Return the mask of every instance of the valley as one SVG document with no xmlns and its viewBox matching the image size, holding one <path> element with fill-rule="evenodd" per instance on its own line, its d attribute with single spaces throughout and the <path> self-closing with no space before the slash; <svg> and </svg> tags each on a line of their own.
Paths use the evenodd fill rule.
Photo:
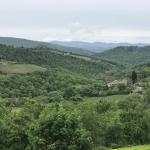
<svg viewBox="0 0 150 150">
<path fill-rule="evenodd" d="M 0 119 L 0 149 L 5 150 L 48 150 L 100 150 L 117 149 L 124 150 L 132 149 L 132 146 L 138 145 L 132 150 L 149 150 L 150 132 L 150 82 L 149 47 L 140 47 L 136 48 L 122 47 L 116 48 L 99 54 L 95 53 L 91 55 L 80 53 L 67 52 L 56 48 L 38 47 L 17 47 L 10 45 L 5 45 L 1 44 L 0 47 Z M 134 70 L 137 75 L 136 82 L 133 84 L 132 74 Z M 142 90 L 136 91 L 137 87 L 141 87 Z M 145 146 L 139 146 L 145 144 Z"/>
<path fill-rule="evenodd" d="M 0 0 L 0 150 L 150 150 L 150 19 L 150 0 Z"/>
</svg>

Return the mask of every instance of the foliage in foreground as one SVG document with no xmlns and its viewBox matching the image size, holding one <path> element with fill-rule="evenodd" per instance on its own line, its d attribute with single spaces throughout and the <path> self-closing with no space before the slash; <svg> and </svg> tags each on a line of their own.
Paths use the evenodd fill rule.
<svg viewBox="0 0 150 150">
<path fill-rule="evenodd" d="M 1 124 L 0 125 L 1 136 L 0 134 L 0 148 L 4 150 L 24 150 L 22 149 L 31 150 L 50 150 L 54 149 L 54 150 L 58 149 L 65 150 L 73 150 L 71 149 L 78 150 L 86 150 L 91 149 L 91 140 L 90 133 L 84 128 L 83 127 L 77 113 L 73 111 L 73 112 L 68 111 L 60 105 L 56 105 L 51 104 L 53 105 L 48 105 L 45 109 L 41 110 L 41 112 L 37 119 L 36 113 L 38 112 L 34 112 L 34 116 L 31 117 L 29 113 L 25 114 L 27 112 L 23 112 L 18 114 L 10 114 L 6 116 L 4 114 L 2 115 L 4 118 L 0 120 Z"/>
<path fill-rule="evenodd" d="M 150 112 L 149 105 L 145 101 L 141 95 L 137 94 L 133 94 L 121 100 L 112 101 L 105 99 L 98 100 L 94 102 L 90 101 L 82 100 L 81 102 L 75 101 L 59 101 L 60 96 L 54 96 L 55 102 L 49 101 L 48 97 L 42 97 L 31 99 L 25 98 L 13 100 L 8 98 L 8 101 L 12 101 L 11 105 L 8 105 L 7 101 L 3 101 L 2 98 L 0 113 L 1 117 L 0 122 L 0 148 L 4 150 L 34 150 L 38 149 L 45 150 L 45 149 L 54 150 L 60 149 L 65 150 L 84 150 L 91 149 L 94 147 L 102 146 L 115 148 L 116 147 L 123 147 L 127 145 L 131 145 L 136 144 L 138 145 L 148 143 L 150 140 Z"/>
<path fill-rule="evenodd" d="M 51 68 L 44 72 L 35 72 L 22 75 L 16 74 L 0 74 L 0 149 L 5 150 L 89 150 L 99 147 L 99 149 L 125 147 L 129 145 L 138 145 L 150 143 L 150 91 L 149 78 L 147 75 L 147 67 L 141 78 L 143 89 L 143 93 L 137 94 L 130 94 L 133 86 L 131 84 L 107 86 L 108 80 L 104 80 L 111 74 L 111 76 L 115 76 L 114 71 L 108 72 L 116 66 L 116 65 L 103 61 L 103 63 L 94 61 L 88 61 L 68 56 L 60 55 L 58 52 L 46 51 L 46 49 L 29 49 L 0 46 L 1 60 L 11 61 L 15 61 L 19 63 L 32 63 Z M 121 73 L 117 74 L 118 80 L 120 79 L 126 78 L 126 75 L 118 76 Z M 89 75 L 97 75 L 102 74 L 98 78 Z M 106 97 L 110 95 L 117 95 L 119 94 L 123 94 L 119 96 L 114 96 Z M 142 70 L 138 69 L 138 73 Z M 107 73 L 104 77 L 103 73 Z"/>
</svg>

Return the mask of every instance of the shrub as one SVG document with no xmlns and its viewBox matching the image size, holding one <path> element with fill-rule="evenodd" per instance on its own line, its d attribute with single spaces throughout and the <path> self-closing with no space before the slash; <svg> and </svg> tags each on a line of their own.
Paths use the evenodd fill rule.
<svg viewBox="0 0 150 150">
<path fill-rule="evenodd" d="M 72 111 L 71 112 L 66 110 L 60 105 L 59 104 L 56 108 L 54 105 L 51 105 L 45 109 L 41 114 L 38 120 L 35 121 L 35 123 L 31 125 L 30 130 L 31 135 L 30 136 L 30 150 L 38 150 L 36 149 L 45 150 L 60 150 L 58 149 L 65 150 L 91 150 L 91 138 L 89 132 L 84 129 L 80 121 L 79 115 L 76 112 Z"/>
<path fill-rule="evenodd" d="M 67 99 L 72 97 L 76 95 L 76 91 L 74 87 L 69 87 L 65 89 L 63 97 Z"/>
<path fill-rule="evenodd" d="M 54 92 L 50 92 L 48 95 L 48 101 L 51 102 L 59 102 L 65 99 L 63 97 L 61 93 L 62 92 L 56 91 L 52 91 Z"/>
<path fill-rule="evenodd" d="M 79 102 L 83 101 L 82 97 L 79 95 L 77 95 L 72 97 L 69 99 L 75 102 Z"/>
</svg>

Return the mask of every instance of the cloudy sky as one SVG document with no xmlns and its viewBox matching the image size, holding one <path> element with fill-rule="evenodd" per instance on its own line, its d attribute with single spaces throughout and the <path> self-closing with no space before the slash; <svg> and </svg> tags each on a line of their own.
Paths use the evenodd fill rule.
<svg viewBox="0 0 150 150">
<path fill-rule="evenodd" d="M 150 0 L 0 0 L 0 36 L 4 36 L 24 38 L 36 40 L 48 41 L 53 40 L 71 40 L 94 41 L 117 42 L 130 42 L 134 43 L 139 42 L 144 42 L 146 43 L 150 42 Z"/>
</svg>

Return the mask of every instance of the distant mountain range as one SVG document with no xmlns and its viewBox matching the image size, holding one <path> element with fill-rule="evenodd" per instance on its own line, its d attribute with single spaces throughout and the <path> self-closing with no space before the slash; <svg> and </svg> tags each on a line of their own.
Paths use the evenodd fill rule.
<svg viewBox="0 0 150 150">
<path fill-rule="evenodd" d="M 46 42 L 38 41 L 29 40 L 25 39 L 18 38 L 6 37 L 0 37 L 0 44 L 3 44 L 8 46 L 21 47 L 29 48 L 44 47 L 55 49 L 61 50 L 66 52 L 70 52 L 78 54 L 86 55 L 90 55 L 93 53 L 90 51 L 81 49 L 81 48 L 72 47 L 68 47 L 55 44 Z"/>
<path fill-rule="evenodd" d="M 112 43 L 96 42 L 89 42 L 73 41 L 53 41 L 50 43 L 54 44 L 61 45 L 61 46 L 74 47 L 86 50 L 93 52 L 102 52 L 106 50 L 115 48 L 121 46 L 136 46 L 143 47 L 148 45 L 149 44 L 139 43 L 135 44 L 125 43 Z"/>
<path fill-rule="evenodd" d="M 24 39 L 19 38 L 5 37 L 0 37 L 0 44 L 4 44 L 8 46 L 21 47 L 29 48 L 42 47 L 50 48 L 60 50 L 67 52 L 71 52 L 76 54 L 85 55 L 93 55 L 93 53 L 100 53 L 105 51 L 111 49 L 122 46 L 125 47 L 135 46 L 142 47 L 149 45 L 147 44 L 139 43 L 135 44 L 125 43 L 113 43 L 95 42 L 91 42 L 73 41 L 54 41 L 48 42 L 36 41 Z"/>
</svg>

